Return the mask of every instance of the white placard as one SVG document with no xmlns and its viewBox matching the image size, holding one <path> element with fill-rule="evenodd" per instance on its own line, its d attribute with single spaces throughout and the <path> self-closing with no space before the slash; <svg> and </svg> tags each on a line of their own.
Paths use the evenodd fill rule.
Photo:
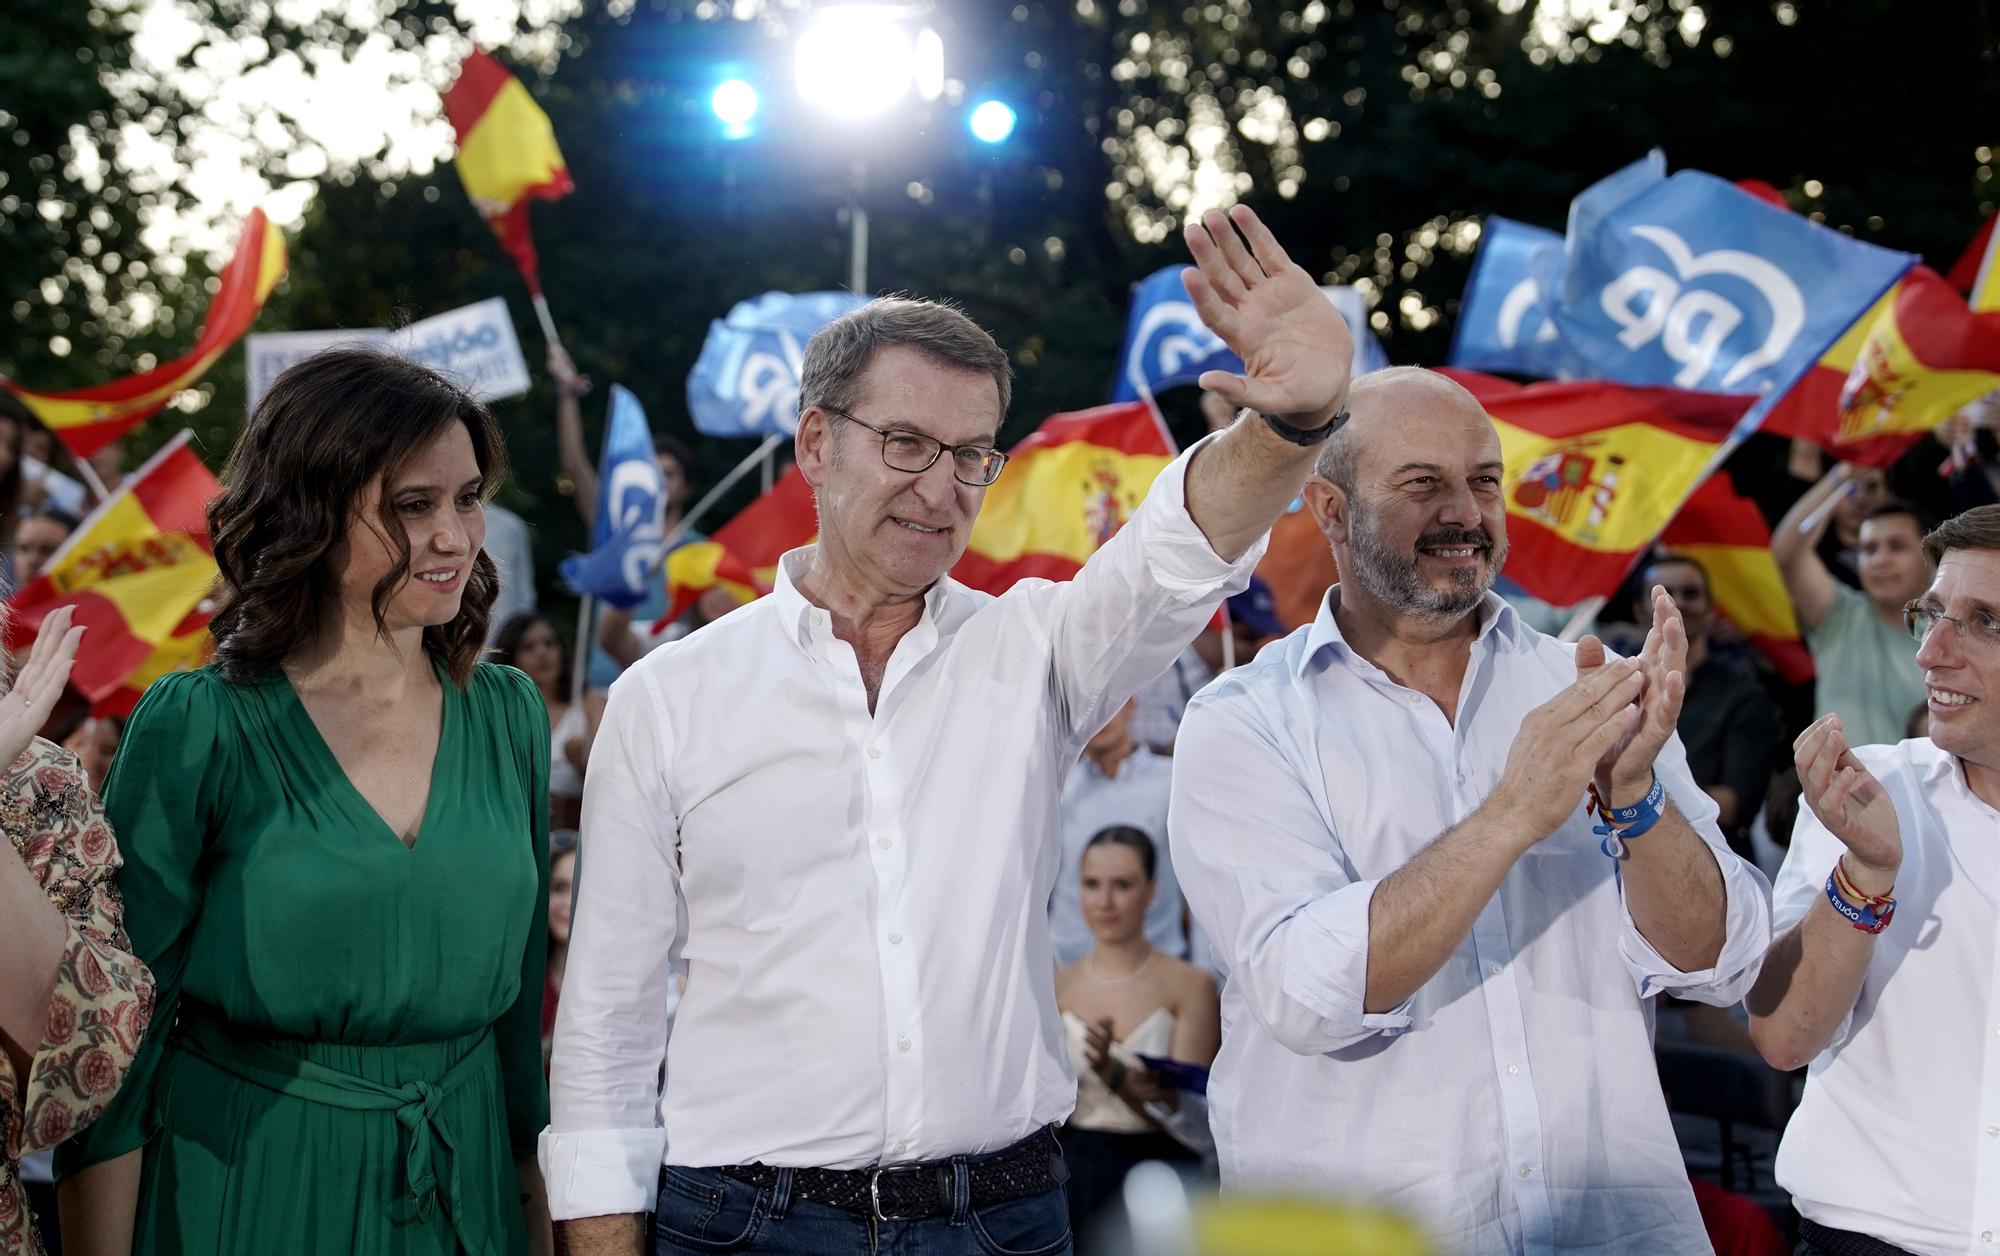
<svg viewBox="0 0 2000 1256">
<path fill-rule="evenodd" d="M 375 329 L 259 333 L 246 336 L 248 408 L 253 409 L 278 375 L 286 368 L 317 353 L 335 347 L 368 347 L 394 353 L 440 370 L 483 401 L 516 396 L 528 391 L 530 378 L 504 298 L 496 297 L 419 321 L 398 332 Z"/>
</svg>

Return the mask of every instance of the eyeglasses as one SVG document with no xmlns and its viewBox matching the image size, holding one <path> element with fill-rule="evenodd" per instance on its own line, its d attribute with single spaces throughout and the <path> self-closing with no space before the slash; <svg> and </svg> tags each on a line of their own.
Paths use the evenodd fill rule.
<svg viewBox="0 0 2000 1256">
<path fill-rule="evenodd" d="M 822 404 L 820 408 L 881 436 L 883 462 L 891 468 L 911 474 L 926 472 L 947 449 L 951 452 L 954 477 L 960 482 L 974 487 L 987 487 L 996 481 L 1007 459 L 1005 454 L 989 446 L 974 444 L 949 445 L 918 432 L 877 428 L 838 408 Z"/>
<path fill-rule="evenodd" d="M 1903 609 L 1905 625 L 1919 644 L 1927 639 L 1932 629 L 1941 621 L 1952 625 L 1962 647 L 1982 653 L 2000 648 L 2000 621 L 1991 612 L 1980 610 L 1969 618 L 1947 616 L 1936 603 L 1919 599 L 1907 603 Z"/>
</svg>

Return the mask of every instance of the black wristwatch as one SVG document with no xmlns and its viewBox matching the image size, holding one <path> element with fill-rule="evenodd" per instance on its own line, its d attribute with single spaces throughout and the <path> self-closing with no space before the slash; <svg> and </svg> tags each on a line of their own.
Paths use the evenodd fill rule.
<svg viewBox="0 0 2000 1256">
<path fill-rule="evenodd" d="M 1277 417 L 1259 412 L 1259 416 L 1282 439 L 1300 446 L 1310 446 L 1321 443 L 1342 427 L 1351 416 L 1344 406 L 1322 426 L 1311 429 L 1301 429 Z"/>
</svg>

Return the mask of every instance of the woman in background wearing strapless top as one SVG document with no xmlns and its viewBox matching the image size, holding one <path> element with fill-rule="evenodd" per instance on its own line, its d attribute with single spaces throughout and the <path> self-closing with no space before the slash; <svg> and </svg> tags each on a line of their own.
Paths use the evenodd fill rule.
<svg viewBox="0 0 2000 1256">
<path fill-rule="evenodd" d="M 1197 1163 L 1213 1148 L 1201 1097 L 1175 1088 L 1139 1061 L 1144 1054 L 1208 1068 L 1219 1049 L 1219 997 L 1210 974 L 1153 948 L 1145 933 L 1146 910 L 1154 895 L 1158 853 L 1152 840 L 1140 829 L 1115 825 L 1096 834 L 1086 846 L 1081 860 L 1081 902 L 1095 942 L 1091 953 L 1056 974 L 1056 992 L 1079 1085 L 1077 1105 L 1061 1136 L 1071 1174 L 1066 1189 L 1079 1253 L 1087 1252 L 1090 1226 L 1100 1209 L 1115 1200 L 1127 1170 L 1145 1160 Z"/>
</svg>

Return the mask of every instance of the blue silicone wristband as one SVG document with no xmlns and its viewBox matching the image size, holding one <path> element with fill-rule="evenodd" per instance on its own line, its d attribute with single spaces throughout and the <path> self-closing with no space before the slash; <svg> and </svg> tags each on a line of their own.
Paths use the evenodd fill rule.
<svg viewBox="0 0 2000 1256">
<path fill-rule="evenodd" d="M 1664 787 L 1655 773 L 1649 791 L 1639 803 L 1625 808 L 1602 807 L 1600 815 L 1607 822 L 1593 827 L 1593 832 L 1601 837 L 1600 850 L 1609 858 L 1623 858 L 1625 842 L 1647 833 L 1661 819 L 1665 797 Z"/>
<path fill-rule="evenodd" d="M 1871 934 L 1878 934 L 1886 927 L 1893 916 L 1895 906 L 1893 898 L 1889 900 L 1886 909 L 1880 912 L 1872 905 L 1857 906 L 1849 902 L 1839 891 L 1835 875 L 1829 874 L 1825 886 L 1825 893 L 1832 907 L 1856 928 Z"/>
</svg>

